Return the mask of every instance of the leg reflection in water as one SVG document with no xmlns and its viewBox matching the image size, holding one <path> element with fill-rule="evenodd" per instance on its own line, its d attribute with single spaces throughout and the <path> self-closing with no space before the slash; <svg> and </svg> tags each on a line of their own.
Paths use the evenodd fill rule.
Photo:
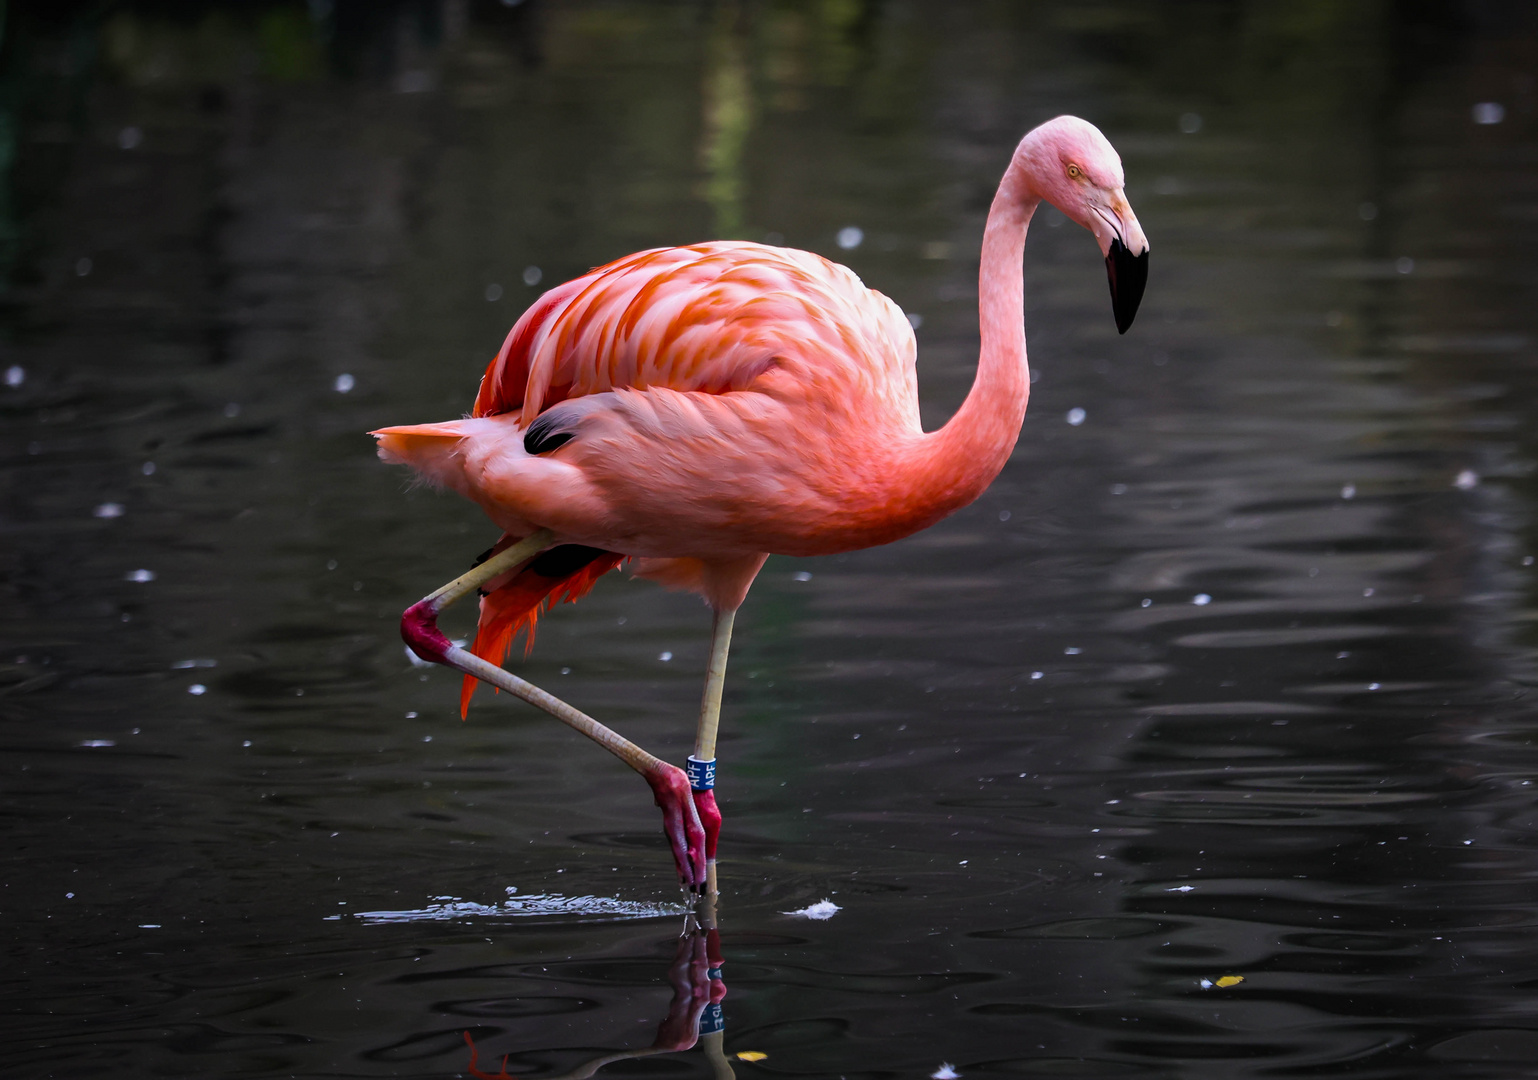
<svg viewBox="0 0 1538 1080">
<path fill-rule="evenodd" d="M 735 1080 L 735 1075 L 724 1053 L 724 1022 L 721 1003 L 726 994 L 716 917 L 715 896 L 707 894 L 688 917 L 667 976 L 674 990 L 667 1015 L 658 1026 L 656 1038 L 646 1048 L 602 1054 L 551 1080 L 585 1080 L 610 1063 L 660 1054 L 685 1051 L 699 1044 L 712 1064 L 716 1080 Z M 506 1071 L 506 1055 L 497 1074 L 479 1069 L 477 1047 L 467 1031 L 464 1036 L 470 1050 L 469 1075 L 480 1080 L 517 1080 Z"/>
</svg>

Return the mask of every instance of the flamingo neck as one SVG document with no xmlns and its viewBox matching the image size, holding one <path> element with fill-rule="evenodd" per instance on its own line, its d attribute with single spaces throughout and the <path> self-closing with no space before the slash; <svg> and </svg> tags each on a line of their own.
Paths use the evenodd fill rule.
<svg viewBox="0 0 1538 1080">
<path fill-rule="evenodd" d="M 1040 200 L 1034 192 L 1018 155 L 1006 172 L 991 207 L 982 241 L 979 281 L 980 356 L 975 381 L 961 407 L 942 428 L 921 438 L 915 447 L 915 469 L 932 500 L 936 520 L 972 502 L 1001 471 L 1016 444 L 1028 402 L 1030 383 L 1024 331 L 1023 256 L 1028 224 Z"/>
</svg>

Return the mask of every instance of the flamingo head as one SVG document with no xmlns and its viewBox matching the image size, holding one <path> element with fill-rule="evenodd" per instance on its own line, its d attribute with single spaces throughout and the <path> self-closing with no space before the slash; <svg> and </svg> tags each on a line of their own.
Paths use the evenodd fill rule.
<svg viewBox="0 0 1538 1080">
<path fill-rule="evenodd" d="M 1119 332 L 1125 333 L 1137 312 L 1147 280 L 1149 244 L 1125 196 L 1123 168 L 1118 154 L 1097 127 L 1077 117 L 1060 116 L 1037 127 L 1023 139 L 1015 156 L 1034 195 L 1050 203 L 1094 235 L 1105 258 L 1115 318 Z"/>
</svg>

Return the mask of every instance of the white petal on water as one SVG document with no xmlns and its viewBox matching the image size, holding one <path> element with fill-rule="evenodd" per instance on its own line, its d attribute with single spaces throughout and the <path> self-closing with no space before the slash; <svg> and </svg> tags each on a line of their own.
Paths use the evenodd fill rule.
<svg viewBox="0 0 1538 1080">
<path fill-rule="evenodd" d="M 13 364 L 6 368 L 4 374 L 4 382 L 7 387 L 14 388 L 21 386 L 24 382 L 26 377 L 25 369 L 20 365 Z"/>
<path fill-rule="evenodd" d="M 659 654 L 659 660 L 663 662 L 669 662 L 673 657 L 673 653 L 670 651 L 665 651 Z"/>
<path fill-rule="evenodd" d="M 1205 606 L 1211 603 L 1212 598 L 1209 594 L 1199 593 L 1192 598 L 1192 604 L 1196 606 Z"/>
<path fill-rule="evenodd" d="M 413 667 L 431 667 L 435 665 L 432 662 L 421 658 L 408 646 L 404 646 L 404 651 L 407 658 Z"/>
<path fill-rule="evenodd" d="M 170 665 L 173 670 L 186 670 L 198 668 L 213 668 L 217 666 L 217 660 L 210 658 L 191 658 L 175 661 Z"/>
<path fill-rule="evenodd" d="M 207 688 L 204 684 L 196 683 L 188 686 L 188 693 L 196 696 L 200 696 L 206 693 Z"/>
<path fill-rule="evenodd" d="M 958 1080 L 961 1075 L 957 1072 L 952 1064 L 947 1062 L 942 1062 L 938 1068 L 930 1075 L 931 1080 Z"/>
<path fill-rule="evenodd" d="M 115 740 L 105 739 L 93 739 L 89 740 L 85 740 L 78 744 L 81 748 L 106 748 L 115 746 Z"/>
<path fill-rule="evenodd" d="M 1396 271 L 1402 275 L 1407 275 L 1413 273 L 1415 266 L 1415 260 L 1407 256 L 1401 256 L 1396 260 L 1395 267 Z"/>
<path fill-rule="evenodd" d="M 485 299 L 489 302 L 497 302 L 503 297 L 503 287 L 498 283 L 489 283 L 484 290 Z"/>
<path fill-rule="evenodd" d="M 113 519 L 123 516 L 124 508 L 122 504 L 114 502 L 106 502 L 94 507 L 93 516 L 100 519 Z"/>
<path fill-rule="evenodd" d="M 1475 471 L 1466 469 L 1459 472 L 1454 481 L 1454 486 L 1461 490 L 1468 491 L 1478 486 L 1480 482 L 1480 477 Z"/>
<path fill-rule="evenodd" d="M 1351 500 L 1356 496 L 1357 490 L 1354 484 L 1348 483 L 1341 488 L 1340 497 L 1344 500 Z"/>
<path fill-rule="evenodd" d="M 543 275 L 542 269 L 538 266 L 534 265 L 528 265 L 522 273 L 522 280 L 526 286 L 532 287 L 538 285 L 542 279 Z"/>
<path fill-rule="evenodd" d="M 797 571 L 792 576 L 794 581 L 803 582 L 811 581 L 813 577 L 812 573 L 805 571 Z"/>
<path fill-rule="evenodd" d="M 912 329 L 917 330 L 924 324 L 924 316 L 916 312 L 908 312 L 906 317 Z"/>
<path fill-rule="evenodd" d="M 864 231 L 857 226 L 850 225 L 840 229 L 836 236 L 836 241 L 839 247 L 844 250 L 854 250 L 862 244 L 864 237 Z"/>
<path fill-rule="evenodd" d="M 154 581 L 157 575 L 154 571 L 147 569 L 137 569 L 125 573 L 125 580 L 141 583 L 145 583 Z"/>
<path fill-rule="evenodd" d="M 1074 407 L 1068 411 L 1065 418 L 1067 423 L 1072 426 L 1078 426 L 1083 424 L 1087 418 L 1087 414 L 1086 410 L 1080 407 Z"/>
<path fill-rule="evenodd" d="M 355 387 L 356 383 L 354 376 L 348 373 L 341 373 L 335 379 L 333 385 L 334 390 L 339 393 L 348 393 Z"/>
<path fill-rule="evenodd" d="M 825 921 L 832 918 L 842 908 L 829 900 L 825 899 L 801 909 L 780 913 L 786 915 L 804 917 L 816 921 Z"/>
</svg>

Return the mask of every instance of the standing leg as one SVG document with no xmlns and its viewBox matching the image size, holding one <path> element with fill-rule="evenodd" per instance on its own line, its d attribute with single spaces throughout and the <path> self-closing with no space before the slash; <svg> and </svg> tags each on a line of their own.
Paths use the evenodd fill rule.
<svg viewBox="0 0 1538 1080">
<path fill-rule="evenodd" d="M 547 530 L 542 530 L 497 554 L 407 609 L 402 618 L 402 638 L 419 657 L 449 666 L 498 687 L 549 713 L 609 750 L 646 779 L 663 814 L 665 830 L 683 883 L 694 890 L 704 889 L 707 880 L 705 838 L 686 774 L 652 755 L 584 713 L 522 679 L 453 644 L 435 625 L 439 612 L 488 581 L 530 560 L 553 543 L 554 535 Z"/>
<path fill-rule="evenodd" d="M 712 896 L 717 893 L 716 860 L 717 842 L 722 819 L 714 794 L 716 767 L 716 745 L 727 660 L 736 609 L 716 610 L 714 615 L 712 647 L 703 696 L 694 752 L 686 763 L 697 812 L 705 833 L 706 880 L 705 893 Z"/>
</svg>

